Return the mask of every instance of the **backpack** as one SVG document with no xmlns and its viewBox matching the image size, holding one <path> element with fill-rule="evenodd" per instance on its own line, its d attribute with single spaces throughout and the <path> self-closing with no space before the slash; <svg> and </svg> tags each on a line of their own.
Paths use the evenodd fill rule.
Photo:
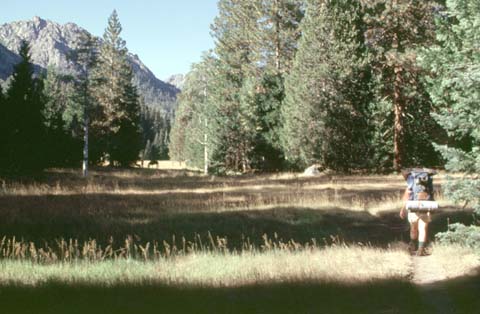
<svg viewBox="0 0 480 314">
<path fill-rule="evenodd" d="M 434 201 L 433 177 L 436 173 L 435 171 L 427 169 L 412 169 L 405 173 L 405 177 L 407 182 L 407 188 L 409 192 L 409 195 L 406 206 L 408 210 L 413 211 L 430 211 L 438 208 L 438 203 Z"/>
<path fill-rule="evenodd" d="M 433 189 L 433 181 L 432 176 L 434 175 L 424 171 L 417 172 L 412 170 L 407 178 L 407 182 L 408 188 L 410 192 L 409 196 L 409 200 L 425 200 L 432 201 L 434 200 Z"/>
</svg>

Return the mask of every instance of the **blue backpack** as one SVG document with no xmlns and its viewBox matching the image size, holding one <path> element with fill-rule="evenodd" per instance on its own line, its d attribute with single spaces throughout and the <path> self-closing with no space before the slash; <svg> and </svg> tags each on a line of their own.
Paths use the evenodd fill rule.
<svg viewBox="0 0 480 314">
<path fill-rule="evenodd" d="M 408 175 L 406 179 L 408 188 L 410 192 L 409 196 L 409 200 L 414 201 L 434 201 L 433 181 L 432 177 L 435 173 L 430 172 L 422 169 L 416 169 L 411 171 Z"/>
</svg>

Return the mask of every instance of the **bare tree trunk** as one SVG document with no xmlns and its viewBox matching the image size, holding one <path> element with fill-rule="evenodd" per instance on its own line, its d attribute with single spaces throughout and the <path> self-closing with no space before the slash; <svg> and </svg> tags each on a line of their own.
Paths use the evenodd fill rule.
<svg viewBox="0 0 480 314">
<path fill-rule="evenodd" d="M 395 77 L 393 89 L 394 89 L 393 101 L 394 111 L 394 155 L 393 166 L 395 171 L 400 171 L 403 165 L 404 149 L 404 112 L 405 106 L 404 99 L 402 94 L 403 80 L 402 74 L 403 68 L 401 64 L 396 64 L 394 67 L 394 71 Z M 394 33 L 392 45 L 397 51 L 400 49 L 400 41 L 397 33 Z"/>
<path fill-rule="evenodd" d="M 89 142 L 89 119 L 87 113 L 85 113 L 84 124 L 84 138 L 83 157 L 83 163 L 82 168 L 83 176 L 86 177 L 88 176 L 88 162 Z"/>
<path fill-rule="evenodd" d="M 275 0 L 274 6 L 275 32 L 275 61 L 275 65 L 277 73 L 280 73 L 280 69 L 281 65 L 280 60 L 281 51 L 280 26 L 279 5 L 279 0 Z"/>
<path fill-rule="evenodd" d="M 207 142 L 208 144 L 208 136 L 207 132 L 208 122 L 206 118 L 205 117 L 205 122 L 204 141 L 204 174 L 208 176 L 209 166 L 208 147 Z"/>
<path fill-rule="evenodd" d="M 208 121 L 206 116 L 205 118 L 205 122 L 204 139 L 203 143 L 204 147 L 204 174 L 208 176 L 209 166 L 208 147 L 208 136 L 207 132 L 208 126 Z M 207 102 L 207 83 L 205 79 L 204 95 L 205 103 Z"/>
<path fill-rule="evenodd" d="M 393 166 L 396 171 L 400 171 L 403 165 L 404 149 L 404 113 L 405 105 L 403 100 L 401 88 L 402 84 L 402 69 L 400 66 L 396 66 L 394 70 L 395 71 L 394 94 L 394 102 L 393 100 L 394 112 L 394 157 Z"/>
</svg>

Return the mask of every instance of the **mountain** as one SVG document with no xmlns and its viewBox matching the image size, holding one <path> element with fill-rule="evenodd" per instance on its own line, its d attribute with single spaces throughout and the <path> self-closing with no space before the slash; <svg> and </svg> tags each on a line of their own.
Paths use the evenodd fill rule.
<svg viewBox="0 0 480 314">
<path fill-rule="evenodd" d="M 182 90 L 186 79 L 185 75 L 181 74 L 175 74 L 166 79 L 165 82 L 176 87 L 180 90 Z"/>
<path fill-rule="evenodd" d="M 20 61 L 20 57 L 16 54 L 7 49 L 6 47 L 1 44 L 0 45 L 0 80 L 4 81 L 9 77 L 13 70 L 13 65 L 19 62 Z"/>
<path fill-rule="evenodd" d="M 54 67 L 61 73 L 70 74 L 74 73 L 74 66 L 71 61 L 67 60 L 67 55 L 73 48 L 76 41 L 81 34 L 87 31 L 73 23 L 68 23 L 63 25 L 35 16 L 32 20 L 7 23 L 0 26 L 0 79 L 4 81 L 12 73 L 13 65 L 18 62 L 19 58 L 16 54 L 20 46 L 21 41 L 25 40 L 29 42 L 31 49 L 32 62 L 37 65 L 36 72 L 41 68 L 46 69 L 49 65 Z M 138 89 L 140 95 L 146 105 L 162 109 L 165 113 L 171 113 L 174 109 L 176 97 L 179 89 L 173 85 L 162 81 L 156 78 L 154 74 L 144 65 L 137 55 L 129 53 L 128 58 L 134 73 L 134 82 Z"/>
</svg>

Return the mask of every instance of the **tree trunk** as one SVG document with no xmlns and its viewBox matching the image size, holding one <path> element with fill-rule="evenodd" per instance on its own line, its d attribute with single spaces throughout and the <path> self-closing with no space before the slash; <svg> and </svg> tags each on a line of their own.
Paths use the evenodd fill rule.
<svg viewBox="0 0 480 314">
<path fill-rule="evenodd" d="M 88 163 L 89 139 L 89 119 L 87 115 L 87 113 L 85 113 L 84 126 L 84 138 L 83 157 L 83 164 L 82 168 L 83 176 L 86 177 L 88 176 Z"/>
<path fill-rule="evenodd" d="M 395 171 L 400 171 L 403 165 L 404 149 L 404 118 L 403 120 L 405 106 L 402 95 L 402 72 L 403 70 L 401 66 L 396 66 L 394 69 L 395 73 L 394 90 L 394 97 L 393 101 L 394 111 L 394 155 L 393 166 Z"/>
<path fill-rule="evenodd" d="M 208 147 L 207 142 L 208 144 L 208 137 L 207 132 L 208 122 L 206 118 L 205 119 L 205 124 L 204 139 L 204 143 L 203 141 L 204 147 L 204 174 L 207 175 L 208 175 L 209 166 Z"/>
<path fill-rule="evenodd" d="M 278 75 L 280 72 L 281 64 L 280 60 L 281 56 L 281 51 L 280 26 L 279 5 L 278 0 L 275 0 L 274 14 L 275 32 L 275 62 L 275 67 Z"/>
</svg>

